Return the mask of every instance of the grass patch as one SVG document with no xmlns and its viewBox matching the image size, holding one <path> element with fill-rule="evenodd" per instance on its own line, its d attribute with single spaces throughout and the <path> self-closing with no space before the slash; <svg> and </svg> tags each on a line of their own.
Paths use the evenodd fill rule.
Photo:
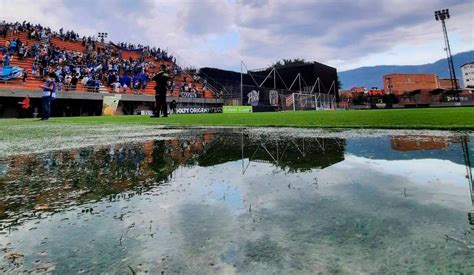
<svg viewBox="0 0 474 275">
<path fill-rule="evenodd" d="M 8 131 L 11 126 L 46 125 L 60 123 L 67 127 L 67 124 L 88 124 L 93 125 L 102 124 L 155 125 L 194 126 L 234 126 L 257 127 L 296 127 L 319 128 L 359 128 L 402 129 L 433 129 L 456 130 L 474 130 L 474 108 L 459 107 L 456 108 L 397 109 L 389 110 L 349 110 L 327 111 L 311 111 L 268 113 L 228 114 L 196 114 L 172 115 L 167 118 L 151 118 L 147 116 L 83 117 L 69 117 L 53 118 L 46 122 L 41 122 L 31 119 L 0 119 L 0 135 L 4 131 Z"/>
</svg>

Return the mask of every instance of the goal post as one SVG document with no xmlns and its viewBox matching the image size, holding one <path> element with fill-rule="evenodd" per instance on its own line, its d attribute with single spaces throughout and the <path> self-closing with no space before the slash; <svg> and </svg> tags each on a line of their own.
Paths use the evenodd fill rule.
<svg viewBox="0 0 474 275">
<path fill-rule="evenodd" d="M 316 94 L 316 102 L 318 109 L 327 110 L 335 109 L 336 107 L 336 99 L 334 95 L 330 94 L 320 93 L 321 94 Z"/>
<path fill-rule="evenodd" d="M 285 108 L 284 109 L 288 111 L 316 110 L 327 110 L 335 108 L 335 99 L 333 95 L 325 94 L 301 93 L 294 93 L 284 96 Z"/>
</svg>

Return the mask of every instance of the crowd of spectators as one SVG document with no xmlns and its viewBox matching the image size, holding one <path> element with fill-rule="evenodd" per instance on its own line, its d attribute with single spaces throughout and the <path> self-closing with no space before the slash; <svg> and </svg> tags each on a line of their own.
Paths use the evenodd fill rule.
<svg viewBox="0 0 474 275">
<path fill-rule="evenodd" d="M 29 41 L 21 41 L 21 39 L 6 40 L 0 51 L 2 66 L 9 66 L 12 58 L 16 55 L 19 60 L 30 58 L 34 59 L 31 69 L 31 75 L 43 79 L 48 73 L 55 72 L 58 90 L 75 90 L 79 82 L 86 87 L 88 91 L 99 92 L 102 87 L 108 87 L 116 93 L 123 93 L 130 89 L 136 93 L 144 91 L 152 77 L 151 72 L 155 66 L 153 62 L 146 61 L 147 57 L 152 57 L 156 60 L 175 61 L 173 56 L 168 55 L 166 51 L 146 46 L 121 43 L 119 45 L 99 43 L 92 37 L 82 37 L 82 44 L 86 47 L 84 52 L 67 51 L 51 43 L 51 37 L 56 36 L 65 41 L 79 41 L 80 37 L 76 32 L 60 29 L 59 33 L 53 33 L 50 28 L 45 28 L 40 25 L 33 25 L 25 21 L 21 23 L 8 24 L 3 22 L 0 26 L 0 33 L 5 39 L 8 32 L 27 32 Z M 141 54 L 139 58 L 122 58 L 120 49 L 138 50 Z M 175 75 L 180 75 L 181 69 L 177 66 L 167 68 Z"/>
<path fill-rule="evenodd" d="M 198 82 L 194 76 L 193 81 L 192 83 L 188 83 L 186 77 L 184 77 L 183 82 L 181 85 L 180 90 L 180 96 L 182 97 L 195 98 L 200 97 L 200 93 L 199 95 L 196 85 Z"/>
<path fill-rule="evenodd" d="M 78 84 L 83 85 L 90 92 L 112 91 L 116 93 L 126 93 L 130 90 L 134 93 L 142 93 L 148 85 L 152 77 L 152 72 L 155 65 L 154 62 L 149 62 L 150 58 L 155 61 L 167 61 L 176 65 L 176 58 L 165 50 L 140 44 L 134 44 L 122 42 L 116 44 L 99 42 L 95 37 L 84 37 L 73 31 L 66 31 L 62 28 L 57 32 L 38 24 L 34 25 L 26 21 L 13 23 L 7 23 L 3 20 L 0 24 L 0 36 L 5 39 L 4 45 L 0 45 L 0 65 L 9 66 L 15 55 L 20 60 L 32 57 L 34 61 L 31 67 L 31 76 L 42 79 L 51 72 L 55 72 L 58 91 L 76 90 Z M 179 88 L 179 96 L 192 98 L 201 97 L 196 84 L 202 81 L 196 73 L 189 84 L 185 76 Z M 81 52 L 69 51 L 54 44 L 53 36 L 63 41 L 69 41 L 81 43 L 84 48 Z M 23 41 L 19 38 L 7 40 L 8 33 L 16 34 L 20 32 L 27 32 L 27 41 Z M 139 58 L 122 58 L 121 54 L 122 50 L 139 52 Z M 178 66 L 174 65 L 168 68 L 172 76 L 179 76 L 183 70 Z M 168 84 L 168 90 L 173 90 L 176 86 L 172 79 Z M 27 80 L 28 70 L 24 70 L 23 83 Z M 203 79 L 205 89 L 206 83 Z"/>
<path fill-rule="evenodd" d="M 81 38 L 79 34 L 72 31 L 66 31 L 62 28 L 57 32 L 52 31 L 49 27 L 44 27 L 39 24 L 34 25 L 27 21 L 10 23 L 3 21 L 0 24 L 0 33 L 5 39 L 8 32 L 14 33 L 15 34 L 19 32 L 26 32 L 29 40 L 35 40 L 40 41 L 45 40 L 50 41 L 52 37 L 57 37 L 64 41 L 82 41 L 83 46 L 91 45 L 94 49 L 98 41 L 95 37 L 91 36 Z M 147 46 L 140 44 L 137 45 L 130 43 L 121 42 L 116 44 L 112 43 L 111 44 L 119 48 L 126 50 L 133 50 L 142 52 L 145 57 L 153 57 L 159 60 L 168 61 L 176 63 L 176 58 L 163 49 Z"/>
<path fill-rule="evenodd" d="M 120 43 L 115 44 L 113 43 L 111 44 L 121 49 L 133 51 L 138 51 L 142 53 L 144 57 L 152 57 L 156 60 L 168 61 L 171 62 L 176 63 L 176 58 L 172 55 L 168 54 L 168 52 L 159 48 L 154 47 L 146 46 L 139 44 L 136 45 L 131 43 L 120 42 Z"/>
</svg>

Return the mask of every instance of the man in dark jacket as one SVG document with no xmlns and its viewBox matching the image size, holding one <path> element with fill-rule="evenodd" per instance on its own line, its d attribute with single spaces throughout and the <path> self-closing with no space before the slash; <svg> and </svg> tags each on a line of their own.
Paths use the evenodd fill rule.
<svg viewBox="0 0 474 275">
<path fill-rule="evenodd" d="M 39 87 L 43 89 L 42 96 L 42 116 L 41 120 L 48 120 L 51 112 L 51 101 L 56 97 L 55 92 L 56 94 L 56 88 L 54 80 L 56 76 L 54 73 L 51 73 L 46 75 L 46 80 L 44 84 L 39 86 Z"/>
<path fill-rule="evenodd" d="M 167 83 L 170 78 L 169 74 L 166 70 L 166 66 L 162 64 L 160 67 L 160 71 L 151 79 L 156 82 L 155 89 L 155 106 L 154 115 L 151 117 L 160 117 L 160 112 L 162 112 L 163 116 L 163 117 L 167 117 L 168 115 L 166 99 L 166 89 Z"/>
</svg>

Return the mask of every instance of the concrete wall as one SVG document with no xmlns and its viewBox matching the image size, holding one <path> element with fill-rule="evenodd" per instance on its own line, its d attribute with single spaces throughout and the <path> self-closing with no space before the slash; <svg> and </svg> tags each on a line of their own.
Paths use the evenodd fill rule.
<svg viewBox="0 0 474 275">
<path fill-rule="evenodd" d="M 397 95 L 401 95 L 407 91 L 411 91 L 421 89 L 429 89 L 433 90 L 438 88 L 438 79 L 436 74 L 392 74 L 383 76 L 384 88 L 385 91 L 390 91 L 389 83 L 391 83 L 391 90 L 393 94 Z"/>
<path fill-rule="evenodd" d="M 441 89 L 445 89 L 448 90 L 455 89 L 451 80 L 452 79 L 439 79 L 438 82 L 439 85 L 437 86 Z M 456 80 L 459 88 L 460 86 L 459 80 Z"/>
<path fill-rule="evenodd" d="M 93 115 L 101 115 L 102 101 L 104 96 L 111 96 L 115 94 L 103 93 L 73 92 L 58 92 L 57 97 L 53 104 L 52 111 L 52 116 L 70 116 Z M 19 113 L 19 107 L 18 102 L 28 95 L 31 101 L 32 109 L 31 114 L 36 107 L 39 114 L 41 111 L 41 92 L 37 91 L 6 89 L 0 89 L 0 117 L 18 117 Z M 115 95 L 121 98 L 117 114 L 132 114 L 142 110 L 150 110 L 153 108 L 155 99 L 154 96 L 141 95 Z M 200 98 L 167 97 L 168 102 L 175 100 L 179 108 L 181 106 L 187 107 L 191 106 L 210 107 L 222 106 L 224 100 L 220 99 Z"/>
<path fill-rule="evenodd" d="M 240 98 L 238 99 L 225 99 L 224 101 L 224 105 L 229 106 L 236 106 L 241 105 L 241 101 Z"/>
<path fill-rule="evenodd" d="M 104 96 L 115 96 L 119 97 L 121 101 L 144 102 L 154 102 L 155 100 L 154 96 L 144 95 L 123 94 L 103 93 L 81 92 L 73 91 L 65 92 L 67 91 L 62 91 L 57 93 L 57 99 L 67 99 L 90 100 L 95 100 L 102 101 Z M 11 89 L 0 89 L 0 97 L 18 97 L 22 98 L 27 95 L 31 98 L 41 98 L 41 92 L 37 90 Z M 188 103 L 211 104 L 223 104 L 223 99 L 205 98 L 193 98 L 177 97 L 167 96 L 167 102 L 174 100 L 179 103 Z"/>
</svg>

